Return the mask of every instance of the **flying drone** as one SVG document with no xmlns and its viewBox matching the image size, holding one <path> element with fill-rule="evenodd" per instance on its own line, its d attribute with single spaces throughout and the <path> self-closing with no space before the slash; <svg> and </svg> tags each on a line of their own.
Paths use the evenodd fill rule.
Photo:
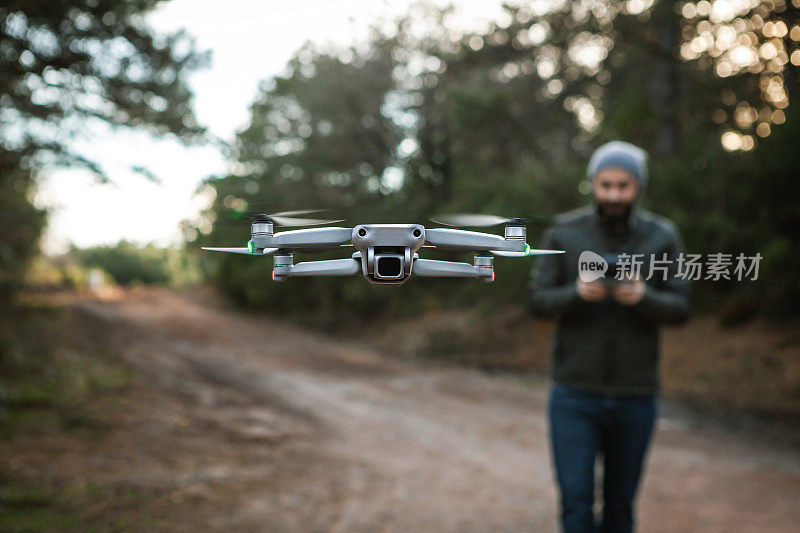
<svg viewBox="0 0 800 533">
<path fill-rule="evenodd" d="M 449 228 L 427 228 L 419 224 L 360 224 L 353 227 L 332 227 L 300 229 L 274 233 L 275 226 L 308 226 L 342 222 L 335 220 L 296 218 L 318 210 L 301 210 L 257 215 L 251 225 L 251 238 L 246 247 L 232 248 L 202 248 L 205 250 L 258 256 L 273 255 L 274 260 L 272 277 L 273 281 L 285 281 L 288 277 L 305 276 L 349 276 L 361 274 L 374 284 L 397 284 L 405 282 L 410 276 L 476 278 L 488 283 L 494 281 L 494 256 L 515 257 L 563 253 L 564 251 L 533 249 L 526 242 L 526 224 L 529 220 L 522 218 L 508 218 L 491 215 L 463 214 L 442 215 L 430 220 L 442 225 L 473 227 L 488 227 L 505 224 L 504 236 L 487 233 Z M 341 247 L 350 245 L 357 250 L 349 258 L 294 263 L 293 252 L 316 252 Z M 450 252 L 475 252 L 473 263 L 420 258 L 418 252 L 424 247 L 431 247 Z"/>
</svg>

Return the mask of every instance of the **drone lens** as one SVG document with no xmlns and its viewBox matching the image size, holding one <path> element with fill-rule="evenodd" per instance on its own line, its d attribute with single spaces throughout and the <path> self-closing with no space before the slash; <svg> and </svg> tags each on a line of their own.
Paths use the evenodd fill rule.
<svg viewBox="0 0 800 533">
<path fill-rule="evenodd" d="M 420 237 L 421 233 L 421 231 L 417 228 L 415 229 L 414 229 L 412 234 L 413 234 L 414 237 Z"/>
<path fill-rule="evenodd" d="M 358 230 L 358 235 L 362 237 L 365 237 L 367 233 L 366 229 L 362 228 Z"/>
<path fill-rule="evenodd" d="M 400 259 L 396 257 L 377 257 L 377 272 L 379 277 L 396 277 L 400 276 L 402 268 L 402 263 Z"/>
</svg>

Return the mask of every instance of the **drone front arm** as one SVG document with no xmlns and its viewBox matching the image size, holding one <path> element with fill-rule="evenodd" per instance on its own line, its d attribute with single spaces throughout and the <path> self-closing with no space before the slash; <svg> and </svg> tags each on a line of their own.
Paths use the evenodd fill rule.
<svg viewBox="0 0 800 533">
<path fill-rule="evenodd" d="M 488 273 L 486 269 L 477 267 L 469 263 L 437 260 L 425 259 L 415 259 L 412 268 L 412 275 L 416 276 L 431 277 L 491 277 L 491 268 Z"/>
<path fill-rule="evenodd" d="M 292 265 L 288 265 L 281 268 L 276 263 L 275 270 L 275 275 L 282 277 L 307 276 L 345 276 L 361 274 L 361 265 L 358 260 L 351 258 L 340 259 L 313 261 L 302 262 Z"/>
<path fill-rule="evenodd" d="M 527 245 L 523 239 L 506 239 L 498 235 L 464 230 L 443 228 L 425 228 L 425 235 L 426 241 L 440 248 L 456 251 L 489 251 L 494 250 L 520 252 L 525 250 Z"/>
<path fill-rule="evenodd" d="M 323 228 L 316 228 L 288 231 L 277 233 L 271 236 L 257 235 L 253 236 L 253 243 L 256 248 L 265 248 L 316 249 L 337 246 L 349 242 L 352 237 L 352 228 L 334 227 L 327 227 Z"/>
</svg>

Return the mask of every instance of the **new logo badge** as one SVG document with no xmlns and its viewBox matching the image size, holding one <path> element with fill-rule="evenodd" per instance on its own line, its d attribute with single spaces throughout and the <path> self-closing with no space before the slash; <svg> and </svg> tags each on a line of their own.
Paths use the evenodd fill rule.
<svg viewBox="0 0 800 533">
<path fill-rule="evenodd" d="M 600 254 L 587 250 L 581 253 L 579 257 L 579 278 L 585 282 L 591 282 L 604 277 L 609 267 L 608 262 Z"/>
</svg>

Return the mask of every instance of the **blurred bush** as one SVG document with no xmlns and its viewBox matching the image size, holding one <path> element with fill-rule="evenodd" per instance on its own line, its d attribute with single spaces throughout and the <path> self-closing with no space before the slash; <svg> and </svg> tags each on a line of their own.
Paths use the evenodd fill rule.
<svg viewBox="0 0 800 533">
<path fill-rule="evenodd" d="M 100 246 L 82 249 L 73 248 L 71 253 L 83 267 L 97 267 L 108 273 L 118 284 L 127 285 L 136 282 L 146 284 L 164 284 L 170 280 L 167 265 L 167 251 L 153 246 L 138 247 L 126 241 L 122 241 L 114 246 Z"/>
<path fill-rule="evenodd" d="M 56 260 L 61 266 L 65 279 L 75 281 L 76 267 L 85 281 L 93 269 L 98 269 L 103 274 L 107 274 L 113 282 L 121 285 L 140 284 L 156 284 L 189 285 L 199 283 L 202 278 L 197 254 L 189 252 L 181 248 L 164 248 L 151 245 L 139 245 L 123 240 L 116 244 L 83 248 L 74 247 L 63 257 Z"/>
</svg>

